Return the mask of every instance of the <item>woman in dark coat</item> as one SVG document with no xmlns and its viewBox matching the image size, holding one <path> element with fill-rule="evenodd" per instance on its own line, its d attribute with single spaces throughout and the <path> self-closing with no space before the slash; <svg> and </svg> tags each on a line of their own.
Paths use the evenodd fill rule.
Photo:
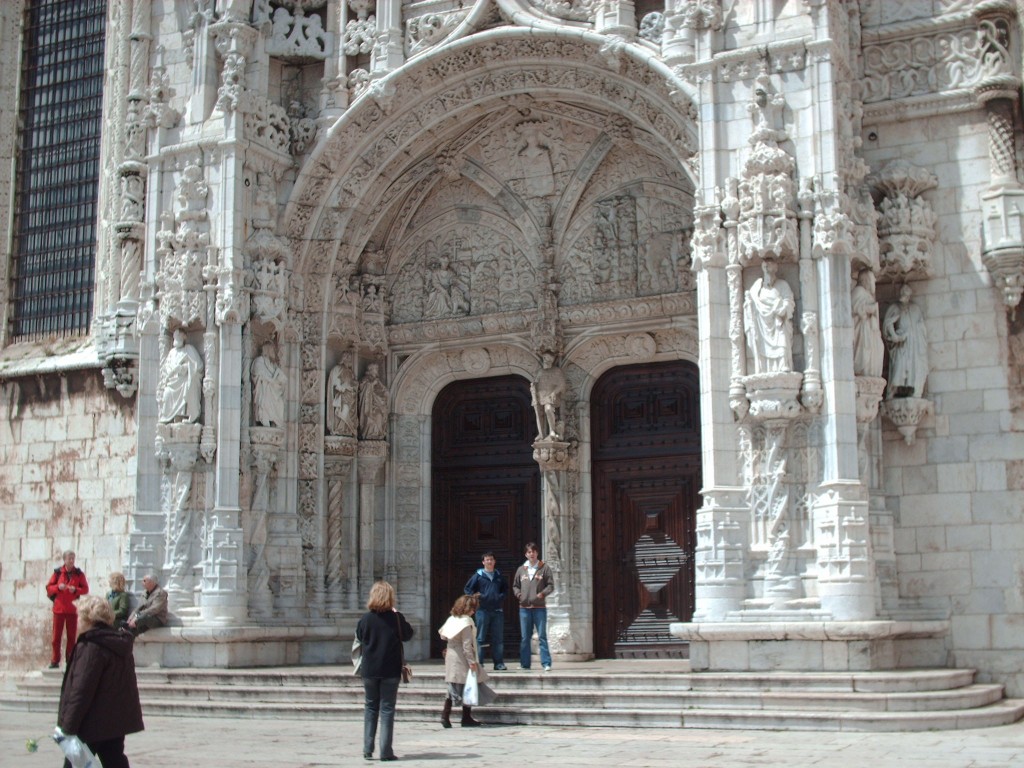
<svg viewBox="0 0 1024 768">
<path fill-rule="evenodd" d="M 78 736 L 96 755 L 104 768 L 129 768 L 129 762 L 124 753 L 124 735 L 144 730 L 132 650 L 134 638 L 131 634 L 114 630 L 112 626 L 114 620 L 113 611 L 107 601 L 97 596 L 84 596 L 78 602 L 79 625 L 82 631 L 79 636 L 64 676 L 59 704 L 58 725 L 65 734 Z M 65 761 L 65 768 L 70 768 L 70 763 Z"/>
<path fill-rule="evenodd" d="M 372 586 L 367 605 L 368 612 L 358 622 L 355 638 L 360 642 L 362 659 L 360 669 L 364 687 L 364 758 L 372 758 L 378 720 L 380 720 L 380 760 L 385 761 L 397 760 L 392 748 L 394 716 L 403 659 L 403 642 L 413 638 L 413 628 L 395 608 L 395 590 L 388 582 L 380 581 Z"/>
</svg>

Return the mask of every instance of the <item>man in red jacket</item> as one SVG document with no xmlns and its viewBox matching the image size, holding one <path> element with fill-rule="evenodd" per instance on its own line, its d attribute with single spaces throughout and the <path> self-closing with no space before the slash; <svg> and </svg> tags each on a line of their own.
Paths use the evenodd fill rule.
<svg viewBox="0 0 1024 768">
<path fill-rule="evenodd" d="M 77 638 L 77 610 L 75 603 L 81 595 L 88 594 L 89 588 L 84 572 L 75 566 L 75 553 L 69 550 L 62 554 L 64 565 L 55 569 L 47 585 L 47 595 L 53 603 L 53 625 L 52 650 L 50 668 L 57 668 L 59 665 L 62 634 L 66 632 L 67 638 L 65 650 L 65 661 L 69 660 Z"/>
</svg>

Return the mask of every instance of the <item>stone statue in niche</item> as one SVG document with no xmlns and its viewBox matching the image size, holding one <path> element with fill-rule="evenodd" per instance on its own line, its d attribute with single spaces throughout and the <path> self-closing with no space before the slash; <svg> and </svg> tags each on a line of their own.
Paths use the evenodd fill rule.
<svg viewBox="0 0 1024 768">
<path fill-rule="evenodd" d="M 792 319 L 795 309 L 794 295 L 788 283 L 777 276 L 778 264 L 771 260 L 764 260 L 762 264 L 763 275 L 754 282 L 746 294 L 744 304 L 744 321 L 747 344 L 753 359 L 755 373 L 792 372 Z"/>
<path fill-rule="evenodd" d="M 328 416 L 327 426 L 329 434 L 341 436 L 355 437 L 357 433 L 357 398 L 358 394 L 355 376 L 351 365 L 347 359 L 343 359 L 340 363 L 333 368 L 329 376 L 327 412 Z"/>
<path fill-rule="evenodd" d="M 199 420 L 201 411 L 203 362 L 197 350 L 186 342 L 185 332 L 179 327 L 173 334 L 173 345 L 165 357 L 161 370 L 163 385 L 159 405 L 159 422 L 164 423 L 194 423 Z"/>
<path fill-rule="evenodd" d="M 379 366 L 375 363 L 370 363 L 359 387 L 359 406 L 360 438 L 368 440 L 381 440 L 386 438 L 388 407 L 388 392 L 386 387 L 379 377 Z"/>
<path fill-rule="evenodd" d="M 912 397 L 922 398 L 928 372 L 928 355 L 926 330 L 923 314 L 918 306 L 911 302 L 912 290 L 909 285 L 902 285 L 899 302 L 888 308 L 882 326 L 882 334 L 889 351 L 889 367 L 885 399 Z"/>
<path fill-rule="evenodd" d="M 851 292 L 851 301 L 854 326 L 854 341 L 853 345 L 854 357 L 854 374 L 860 376 L 881 377 L 883 368 L 884 350 L 879 321 L 879 306 L 875 298 L 875 274 L 869 269 L 862 269 Z"/>
<path fill-rule="evenodd" d="M 425 319 L 455 316 L 469 314 L 469 304 L 465 291 L 451 265 L 448 257 L 442 255 L 429 268 L 427 292 L 424 302 L 424 310 L 423 315 Z"/>
<path fill-rule="evenodd" d="M 555 355 L 551 352 L 543 352 L 542 357 L 542 368 L 531 388 L 532 401 L 536 414 L 538 429 L 538 438 L 544 440 L 562 440 L 563 422 L 559 417 L 563 397 L 568 387 L 566 375 L 562 369 L 554 366 Z"/>
<path fill-rule="evenodd" d="M 260 356 L 255 359 L 251 367 L 253 391 L 253 410 L 255 423 L 260 426 L 275 426 L 280 427 L 284 425 L 286 377 L 277 362 L 277 349 L 271 341 L 263 344 Z"/>
</svg>

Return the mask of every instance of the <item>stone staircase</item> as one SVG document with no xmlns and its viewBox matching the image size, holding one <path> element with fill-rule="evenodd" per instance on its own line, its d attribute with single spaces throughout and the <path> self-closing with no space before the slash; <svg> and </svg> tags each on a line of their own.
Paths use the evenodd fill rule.
<svg viewBox="0 0 1024 768">
<path fill-rule="evenodd" d="M 478 709 L 475 714 L 487 723 L 611 727 L 887 731 L 953 730 L 1010 724 L 1024 717 L 1024 700 L 1005 700 L 1001 685 L 975 683 L 972 670 L 943 669 L 829 673 L 690 673 L 687 662 L 658 659 L 562 664 L 550 673 L 513 671 L 492 674 L 491 684 L 501 694 L 494 705 Z M 206 717 L 357 720 L 362 717 L 362 683 L 344 666 L 243 669 L 138 668 L 138 677 L 144 712 L 149 715 Z M 437 662 L 414 663 L 415 677 L 399 694 L 399 718 L 427 722 L 438 718 L 444 690 L 443 669 Z M 0 708 L 55 713 L 62 673 L 47 670 L 28 674 L 13 691 L 0 694 Z"/>
</svg>

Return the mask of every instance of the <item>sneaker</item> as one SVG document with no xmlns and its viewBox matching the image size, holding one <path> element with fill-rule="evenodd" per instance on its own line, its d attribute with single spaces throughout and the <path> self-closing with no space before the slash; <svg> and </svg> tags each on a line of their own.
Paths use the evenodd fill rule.
<svg viewBox="0 0 1024 768">
<path fill-rule="evenodd" d="M 497 664 L 494 666 L 494 670 L 497 671 L 506 671 L 507 669 L 506 665 L 502 663 L 503 664 Z"/>
<path fill-rule="evenodd" d="M 57 663 L 50 663 L 48 666 L 49 669 L 57 669 L 59 668 L 59 664 Z"/>
<path fill-rule="evenodd" d="M 551 665 L 544 665 L 543 667 L 543 671 L 548 672 L 550 672 L 552 669 Z"/>
<path fill-rule="evenodd" d="M 531 667 L 527 666 L 520 665 L 519 669 L 522 671 L 528 671 L 531 669 L 529 668 Z"/>
</svg>

